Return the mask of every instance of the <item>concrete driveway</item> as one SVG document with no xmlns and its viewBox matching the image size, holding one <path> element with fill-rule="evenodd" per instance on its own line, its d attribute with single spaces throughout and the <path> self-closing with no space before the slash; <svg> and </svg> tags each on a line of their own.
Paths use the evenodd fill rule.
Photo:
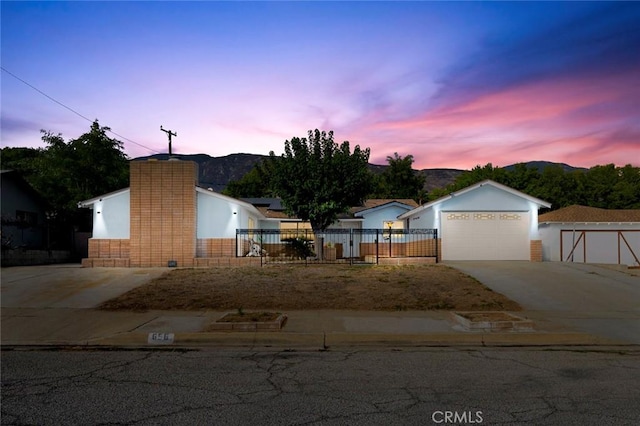
<svg viewBox="0 0 640 426">
<path fill-rule="evenodd" d="M 598 265 L 556 262 L 484 261 L 457 261 L 445 263 L 470 275 L 492 289 L 520 303 L 528 317 L 540 324 L 554 323 L 569 328 L 626 343 L 640 344 L 640 277 L 636 271 Z"/>
<path fill-rule="evenodd" d="M 78 309 L 93 308 L 105 301 L 124 293 L 149 281 L 165 272 L 169 268 L 84 268 L 76 264 L 67 264 L 63 265 L 33 266 L 1 268 L 1 308 L 73 308 Z"/>
</svg>

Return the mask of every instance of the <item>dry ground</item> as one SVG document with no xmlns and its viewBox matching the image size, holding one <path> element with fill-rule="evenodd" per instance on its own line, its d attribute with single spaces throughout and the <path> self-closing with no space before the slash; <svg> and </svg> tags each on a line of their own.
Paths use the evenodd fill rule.
<svg viewBox="0 0 640 426">
<path fill-rule="evenodd" d="M 284 265 L 265 266 L 265 267 L 181 269 L 174 270 L 144 285 L 102 304 L 101 309 L 120 310 L 275 310 L 279 311 L 324 309 L 335 310 L 380 310 L 384 311 L 405 310 L 501 310 L 516 311 L 521 309 L 517 303 L 489 289 L 471 277 L 445 265 L 394 266 L 376 266 L 322 265 L 318 266 Z"/>
</svg>

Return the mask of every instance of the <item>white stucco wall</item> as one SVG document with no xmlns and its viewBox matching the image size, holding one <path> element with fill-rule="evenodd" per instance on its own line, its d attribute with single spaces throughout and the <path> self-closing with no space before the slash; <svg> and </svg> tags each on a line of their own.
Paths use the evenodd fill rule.
<svg viewBox="0 0 640 426">
<path fill-rule="evenodd" d="M 518 212 L 529 212 L 529 229 L 530 239 L 539 239 L 538 226 L 538 206 L 533 202 L 490 185 L 486 184 L 478 188 L 433 205 L 425 209 L 419 209 L 407 219 L 409 227 L 413 229 L 419 228 L 436 229 L 442 236 L 441 221 L 441 212 L 451 212 L 474 211 L 480 212 L 493 211 Z"/>
<path fill-rule="evenodd" d="M 591 263 L 618 264 L 618 247 L 620 251 L 620 263 L 632 266 L 638 266 L 631 252 L 624 241 L 618 238 L 618 230 L 622 231 L 624 237 L 637 257 L 640 258 L 640 224 L 618 223 L 586 223 L 551 223 L 549 224 L 540 224 L 539 231 L 543 246 L 543 261 L 565 261 L 570 254 L 573 247 L 577 242 L 572 258 L 574 262 L 584 263 L 585 248 L 586 250 L 586 262 Z M 586 247 L 580 237 L 582 230 L 598 232 L 586 232 Z M 562 256 L 560 243 L 561 233 L 563 238 L 562 249 L 564 253 Z M 624 231 L 634 230 L 634 232 L 624 232 Z"/>
<path fill-rule="evenodd" d="M 235 238 L 236 234 L 236 229 L 248 229 L 249 218 L 253 218 L 254 226 L 258 227 L 258 217 L 241 203 L 215 193 L 209 194 L 197 191 L 197 223 L 196 232 L 197 238 Z"/>
<path fill-rule="evenodd" d="M 130 191 L 125 191 L 94 202 L 93 208 L 93 231 L 92 238 L 97 239 L 126 239 L 130 238 Z"/>
<path fill-rule="evenodd" d="M 475 189 L 460 195 L 454 197 L 442 203 L 442 210 L 449 211 L 528 211 L 530 207 L 528 200 L 500 189 L 488 184 L 486 184 Z"/>
<path fill-rule="evenodd" d="M 395 205 L 390 205 L 388 206 L 382 206 L 378 208 L 371 209 L 363 212 L 362 216 L 363 220 L 362 225 L 363 229 L 386 229 L 385 221 L 397 221 L 398 216 L 408 211 L 408 209 Z"/>
</svg>

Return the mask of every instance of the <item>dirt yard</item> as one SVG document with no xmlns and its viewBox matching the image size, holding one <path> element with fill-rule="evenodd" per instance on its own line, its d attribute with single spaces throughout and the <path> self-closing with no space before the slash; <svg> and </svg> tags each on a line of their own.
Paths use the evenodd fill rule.
<svg viewBox="0 0 640 426">
<path fill-rule="evenodd" d="M 383 311 L 408 310 L 502 310 L 517 311 L 521 309 L 517 303 L 487 288 L 474 279 L 452 268 L 442 265 L 406 266 L 354 266 L 344 265 L 300 266 L 275 265 L 262 267 L 187 269 L 173 270 L 150 282 L 102 304 L 101 309 L 142 311 L 149 310 L 275 310 L 279 311 L 324 309 L 337 310 L 379 310 Z"/>
</svg>

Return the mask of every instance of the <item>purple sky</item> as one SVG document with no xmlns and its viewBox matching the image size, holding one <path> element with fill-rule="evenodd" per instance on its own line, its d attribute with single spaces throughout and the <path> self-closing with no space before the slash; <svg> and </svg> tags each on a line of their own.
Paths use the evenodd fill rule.
<svg viewBox="0 0 640 426">
<path fill-rule="evenodd" d="M 282 154 L 284 141 L 315 128 L 334 130 L 336 140 L 371 148 L 371 162 L 383 165 L 394 152 L 415 157 L 414 168 L 470 168 L 490 162 L 499 166 L 533 160 L 557 161 L 584 167 L 607 163 L 640 165 L 640 3 L 463 2 L 1 2 L 1 67 L 67 106 L 121 135 L 127 154 L 132 157 L 167 151 L 167 138 L 160 125 L 179 133 L 172 144 L 175 153 L 221 156 L 235 153 Z M 62 134 L 65 139 L 76 138 L 88 130 L 91 124 L 3 71 L 1 75 L 1 146 L 41 146 L 40 129 Z"/>
</svg>

